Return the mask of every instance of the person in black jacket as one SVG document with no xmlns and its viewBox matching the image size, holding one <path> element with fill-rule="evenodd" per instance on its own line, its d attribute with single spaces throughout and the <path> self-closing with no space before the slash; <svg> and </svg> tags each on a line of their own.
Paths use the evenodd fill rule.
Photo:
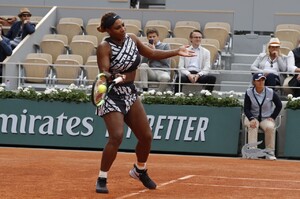
<svg viewBox="0 0 300 199">
<path fill-rule="evenodd" d="M 244 123 L 248 129 L 248 143 L 254 143 L 258 141 L 258 129 L 259 127 L 264 131 L 265 135 L 265 141 L 266 149 L 269 149 L 271 151 L 267 157 L 268 159 L 272 160 L 276 160 L 275 153 L 274 154 L 275 146 L 275 137 L 276 133 L 275 124 L 275 120 L 279 114 L 282 108 L 282 103 L 277 94 L 272 89 L 265 86 L 265 82 L 266 78 L 262 73 L 255 73 L 253 76 L 253 87 L 247 89 L 245 94 L 244 105 L 244 112 L 246 116 Z"/>
<path fill-rule="evenodd" d="M 20 19 L 20 21 L 15 21 L 17 22 L 13 23 L 11 27 L 5 36 L 7 38 L 10 40 L 11 46 L 13 49 L 29 34 L 31 34 L 35 32 L 35 24 L 30 22 L 30 17 L 32 16 L 28 8 L 21 8 L 19 13 L 18 16 Z"/>
<path fill-rule="evenodd" d="M 299 88 L 292 88 L 293 94 L 294 97 L 298 97 L 300 96 L 300 60 L 300 45 L 299 46 L 292 50 L 288 55 L 292 60 L 293 62 L 289 64 L 291 68 L 288 70 L 294 73 L 294 75 L 292 79 L 288 82 L 288 85 L 291 87 L 299 87 Z M 299 39 L 299 44 L 300 44 L 300 40 Z"/>
<path fill-rule="evenodd" d="M 6 57 L 11 55 L 12 53 L 12 49 L 10 45 L 9 39 L 6 38 L 2 36 L 2 27 L 0 24 L 0 62 L 2 62 L 6 59 Z M 0 83 L 2 83 L 2 64 L 0 63 Z"/>
</svg>

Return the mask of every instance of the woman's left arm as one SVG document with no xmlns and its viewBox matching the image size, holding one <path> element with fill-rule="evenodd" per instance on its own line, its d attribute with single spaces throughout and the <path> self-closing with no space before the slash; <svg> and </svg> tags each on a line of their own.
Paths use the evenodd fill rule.
<svg viewBox="0 0 300 199">
<path fill-rule="evenodd" d="M 288 57 L 286 56 L 281 55 L 280 57 L 279 55 L 277 59 L 279 72 L 287 72 L 288 70 Z"/>
<path fill-rule="evenodd" d="M 275 120 L 279 114 L 282 108 L 282 103 L 277 94 L 273 92 L 273 101 L 275 105 L 275 108 L 271 116 L 269 116 Z"/>
<path fill-rule="evenodd" d="M 195 55 L 194 51 L 187 49 L 186 46 L 181 46 L 180 48 L 172 50 L 166 50 L 152 49 L 142 43 L 136 36 L 131 34 L 130 37 L 135 41 L 140 54 L 145 57 L 155 60 L 165 59 L 171 57 L 179 55 L 180 56 L 190 57 L 195 56 Z"/>
</svg>

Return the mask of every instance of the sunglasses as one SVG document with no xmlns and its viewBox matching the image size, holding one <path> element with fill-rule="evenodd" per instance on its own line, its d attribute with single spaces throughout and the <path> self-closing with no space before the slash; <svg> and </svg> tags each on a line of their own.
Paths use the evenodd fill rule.
<svg viewBox="0 0 300 199">
<path fill-rule="evenodd" d="M 23 14 L 20 16 L 25 17 L 30 17 L 32 15 L 28 14 Z"/>
</svg>

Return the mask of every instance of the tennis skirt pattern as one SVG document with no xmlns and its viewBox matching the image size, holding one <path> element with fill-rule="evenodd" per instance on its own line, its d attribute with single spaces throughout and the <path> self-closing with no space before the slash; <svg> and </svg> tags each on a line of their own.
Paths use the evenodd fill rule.
<svg viewBox="0 0 300 199">
<path fill-rule="evenodd" d="M 97 108 L 96 111 L 96 115 L 101 116 L 101 117 L 106 114 L 110 112 L 120 112 L 126 115 L 130 109 L 132 105 L 137 99 L 137 91 L 136 86 L 132 83 L 129 83 L 125 84 L 115 85 L 107 95 L 106 95 L 104 104 Z"/>
</svg>

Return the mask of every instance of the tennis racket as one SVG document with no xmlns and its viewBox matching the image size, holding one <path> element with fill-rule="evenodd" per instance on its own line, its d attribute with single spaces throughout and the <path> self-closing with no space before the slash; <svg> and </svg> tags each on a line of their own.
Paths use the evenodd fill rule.
<svg viewBox="0 0 300 199">
<path fill-rule="evenodd" d="M 106 89 L 107 85 L 107 75 L 103 73 L 99 73 L 101 74 L 98 74 L 94 82 L 93 81 L 91 97 L 92 99 L 92 103 L 97 107 L 101 106 L 105 101 L 105 96 L 109 93 L 113 86 L 114 86 L 119 83 L 123 81 L 123 77 L 121 77 L 121 76 L 114 79 L 110 85 L 106 90 L 105 92 L 101 92 L 99 91 L 99 87 L 100 85 L 104 85 Z"/>
<path fill-rule="evenodd" d="M 93 82 L 92 89 L 91 98 L 93 105 L 95 105 L 97 107 L 101 106 L 104 102 L 104 98 L 105 98 L 107 92 L 100 93 L 98 87 L 101 85 L 107 86 L 107 76 L 103 73 L 99 73 L 96 77 L 95 81 Z"/>
</svg>

